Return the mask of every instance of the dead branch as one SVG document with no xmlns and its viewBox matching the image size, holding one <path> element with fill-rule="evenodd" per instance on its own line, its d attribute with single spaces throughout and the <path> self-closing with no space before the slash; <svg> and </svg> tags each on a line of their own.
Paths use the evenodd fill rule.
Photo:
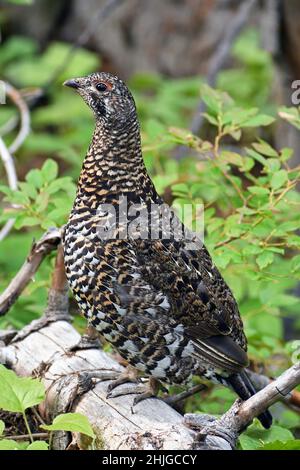
<svg viewBox="0 0 300 470">
<path fill-rule="evenodd" d="M 51 229 L 43 235 L 41 239 L 33 244 L 26 260 L 24 264 L 5 290 L 0 297 L 0 316 L 5 314 L 23 291 L 35 274 L 44 258 L 54 249 L 56 249 L 61 239 L 61 229 Z"/>
<path fill-rule="evenodd" d="M 0 136 L 0 156 L 4 166 L 6 173 L 9 187 L 13 190 L 17 190 L 17 178 L 16 171 L 13 159 L 3 139 Z M 8 234 L 14 225 L 15 219 L 11 218 L 5 224 L 2 228 L 0 232 L 0 241 L 2 241 Z"/>
<path fill-rule="evenodd" d="M 292 390 L 288 395 L 284 396 L 281 397 L 281 401 L 284 403 L 294 411 L 300 413 L 300 392 L 296 390 Z M 250 370 L 246 371 L 250 377 L 252 382 L 257 390 L 261 390 L 269 384 L 274 380 L 268 377 L 264 375 L 256 373 Z"/>
<path fill-rule="evenodd" d="M 245 402 L 237 400 L 229 410 L 219 419 L 207 415 L 185 414 L 185 424 L 194 430 L 199 429 L 198 439 L 203 449 L 212 448 L 216 450 L 234 449 L 239 435 L 243 432 L 252 421 L 256 417 L 272 405 L 288 395 L 294 388 L 300 384 L 300 362 L 299 362 L 286 371 L 279 377 L 270 383 Z"/>
<path fill-rule="evenodd" d="M 19 91 L 10 84 L 6 82 L 5 85 L 6 93 L 18 109 L 20 116 L 20 128 L 14 140 L 8 149 L 11 154 L 14 154 L 20 147 L 30 132 L 30 113 L 27 105 L 25 101 Z"/>
<path fill-rule="evenodd" d="M 0 136 L 0 156 L 3 162 L 7 176 L 9 188 L 16 191 L 18 183 L 16 170 L 12 154 L 20 147 L 26 138 L 30 131 L 30 114 L 27 105 L 20 94 L 13 86 L 8 83 L 5 83 L 5 87 L 6 95 L 9 96 L 18 109 L 20 114 L 20 128 L 15 139 L 8 148 L 3 140 Z M 0 232 L 0 241 L 6 237 L 14 225 L 15 219 L 11 218 L 6 223 Z"/>
</svg>

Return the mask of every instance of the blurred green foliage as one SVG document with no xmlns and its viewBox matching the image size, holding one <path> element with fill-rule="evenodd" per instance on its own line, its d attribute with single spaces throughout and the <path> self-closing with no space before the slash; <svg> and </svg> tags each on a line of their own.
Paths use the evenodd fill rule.
<svg viewBox="0 0 300 470">
<path fill-rule="evenodd" d="M 294 317 L 296 327 L 300 328 L 299 308 L 300 300 L 294 293 L 300 278 L 300 210 L 300 196 L 295 187 L 300 178 L 300 169 L 288 166 L 293 152 L 288 148 L 274 149 L 267 139 L 276 129 L 277 121 L 284 119 L 300 129 L 299 109 L 295 108 L 281 108 L 277 111 L 269 100 L 273 66 L 269 55 L 260 49 L 255 32 L 249 30 L 237 42 L 233 49 L 234 67 L 219 74 L 218 85 L 221 91 L 210 89 L 199 78 L 171 79 L 156 75 L 140 74 L 131 78 L 129 84 L 134 94 L 142 127 L 142 136 L 145 161 L 158 190 L 175 204 L 203 204 L 205 209 L 205 243 L 236 297 L 242 314 L 249 345 L 249 356 L 254 369 L 275 376 L 291 365 L 299 344 L 294 341 L 285 342 L 283 317 Z M 65 223 L 72 203 L 80 167 L 92 134 L 93 119 L 88 109 L 77 96 L 60 86 L 64 79 L 87 74 L 100 67 L 100 61 L 96 54 L 80 49 L 47 90 L 45 102 L 32 110 L 32 131 L 17 155 L 17 170 L 22 179 L 17 192 L 7 189 L 3 172 L 1 190 L 4 199 L 0 215 L 2 223 L 10 217 L 16 217 L 15 230 L 1 243 L 0 262 L 0 290 L 4 289 L 10 279 L 21 265 L 29 249 L 33 237 L 39 237 L 46 228 Z M 43 87 L 55 73 L 70 47 L 62 43 L 51 43 L 42 54 L 33 41 L 23 37 L 12 37 L 2 45 L 0 64 L 2 77 L 22 89 L 26 96 L 34 95 L 38 87 Z M 300 429 L 299 416 L 279 405 L 275 409 L 276 426 L 266 434 L 256 421 L 240 439 L 241 449 L 289 448 L 300 444 L 290 442 Z M 20 328 L 44 311 L 53 259 L 51 255 L 43 264 L 36 277 L 7 315 L 0 319 L 0 327 Z M 221 414 L 231 405 L 235 397 L 229 390 L 213 386 L 206 394 L 190 399 L 187 405 L 187 410 Z M 193 135 L 186 129 L 200 96 L 206 103 L 205 124 L 202 139 Z M 177 145 L 189 146 L 190 156 L 179 161 L 172 158 Z M 9 105 L 0 109 L 0 127 L 17 112 Z M 15 135 L 12 131 L 5 139 L 9 143 Z M 82 330 L 83 321 L 74 320 Z"/>
<path fill-rule="evenodd" d="M 227 92 L 243 107 L 257 106 L 262 110 L 270 112 L 274 110 L 274 106 L 269 99 L 273 87 L 269 85 L 273 83 L 275 73 L 271 55 L 260 47 L 260 38 L 255 29 L 248 29 L 238 38 L 233 47 L 232 54 L 236 65 L 229 69 L 220 72 L 217 82 L 217 87 Z"/>
</svg>

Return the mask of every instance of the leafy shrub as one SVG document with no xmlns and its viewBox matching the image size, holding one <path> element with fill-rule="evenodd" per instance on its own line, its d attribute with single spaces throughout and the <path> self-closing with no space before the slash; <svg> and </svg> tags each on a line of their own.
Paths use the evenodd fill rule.
<svg viewBox="0 0 300 470">
<path fill-rule="evenodd" d="M 5 435 L 5 423 L 0 419 L 0 450 L 48 450 L 50 444 L 51 446 L 52 433 L 59 430 L 74 432 L 79 432 L 88 436 L 93 440 L 95 436 L 91 427 L 86 417 L 79 413 L 67 413 L 56 416 L 52 424 L 46 425 L 41 425 L 40 428 L 49 431 L 49 442 L 42 440 L 35 440 L 27 420 L 26 411 L 32 407 L 41 403 L 45 397 L 45 388 L 40 380 L 31 378 L 19 377 L 12 371 L 7 369 L 2 365 L 0 365 L 0 380 L 1 384 L 0 393 L 0 409 L 15 413 L 21 413 L 23 417 L 30 441 L 24 440 L 17 441 Z"/>
</svg>

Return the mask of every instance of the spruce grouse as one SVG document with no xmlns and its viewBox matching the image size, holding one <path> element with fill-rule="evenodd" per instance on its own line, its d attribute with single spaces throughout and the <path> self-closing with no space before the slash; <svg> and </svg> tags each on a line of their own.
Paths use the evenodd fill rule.
<svg viewBox="0 0 300 470">
<path fill-rule="evenodd" d="M 168 384 L 187 384 L 193 375 L 201 376 L 230 387 L 244 400 L 256 393 L 245 370 L 248 363 L 246 339 L 238 308 L 232 293 L 212 261 L 204 245 L 191 246 L 190 236 L 180 237 L 176 231 L 182 225 L 157 193 L 144 165 L 141 151 L 140 130 L 134 99 L 123 81 L 109 73 L 99 72 L 85 77 L 68 80 L 64 84 L 75 89 L 94 112 L 96 124 L 93 136 L 80 175 L 76 198 L 64 233 L 64 251 L 66 271 L 70 286 L 79 305 L 87 320 L 119 353 L 132 366 L 147 376 Z M 130 215 L 130 207 L 137 207 L 147 215 L 136 225 Z M 273 418 L 267 410 L 258 418 L 266 428 L 270 427 Z M 164 215 L 170 215 L 172 222 L 167 230 L 164 226 Z M 152 236 L 153 224 L 156 229 L 156 236 Z M 157 207 L 163 208 L 157 217 Z"/>
</svg>

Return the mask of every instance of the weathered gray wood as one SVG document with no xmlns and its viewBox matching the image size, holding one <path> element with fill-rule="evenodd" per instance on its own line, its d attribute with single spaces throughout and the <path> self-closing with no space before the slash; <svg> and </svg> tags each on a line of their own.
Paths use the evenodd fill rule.
<svg viewBox="0 0 300 470">
<path fill-rule="evenodd" d="M 46 418 L 52 419 L 57 413 L 68 411 L 74 411 L 83 413 L 88 417 L 97 436 L 96 444 L 98 448 L 117 449 L 189 449 L 193 446 L 194 432 L 183 425 L 183 417 L 162 401 L 157 399 L 148 399 L 135 406 L 133 414 L 131 410 L 134 395 L 119 396 L 115 398 L 106 399 L 109 381 L 98 382 L 93 388 L 91 376 L 95 373 L 123 369 L 116 361 L 99 349 L 78 350 L 74 352 L 69 352 L 80 340 L 80 335 L 68 322 L 58 321 L 32 333 L 19 342 L 13 343 L 0 349 L 0 361 L 12 367 L 18 375 L 27 376 L 31 375 L 41 376 L 47 391 L 46 399 L 40 408 L 42 415 Z M 78 435 L 74 435 L 72 445 L 77 445 L 81 448 L 87 446 L 87 441 Z M 129 387 L 134 385 L 127 384 L 119 387 L 118 392 L 123 386 Z"/>
</svg>

